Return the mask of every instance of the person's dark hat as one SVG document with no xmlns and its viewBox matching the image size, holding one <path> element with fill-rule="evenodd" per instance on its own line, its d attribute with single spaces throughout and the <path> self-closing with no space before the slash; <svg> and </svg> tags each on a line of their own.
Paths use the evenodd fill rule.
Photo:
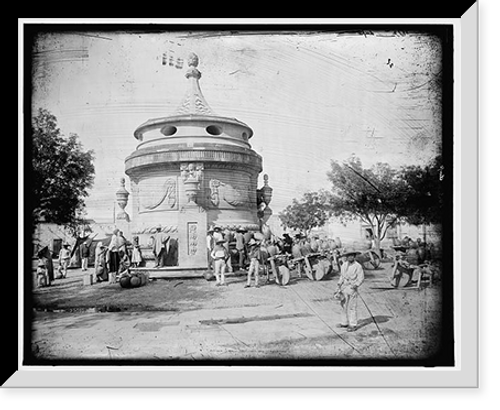
<svg viewBox="0 0 500 410">
<path fill-rule="evenodd" d="M 248 231 L 243 227 L 239 226 L 237 229 L 237 233 L 238 232 L 244 233 Z"/>
<path fill-rule="evenodd" d="M 222 230 L 221 227 L 217 226 L 216 225 L 213 229 L 215 230 L 213 231 L 221 231 Z"/>
</svg>

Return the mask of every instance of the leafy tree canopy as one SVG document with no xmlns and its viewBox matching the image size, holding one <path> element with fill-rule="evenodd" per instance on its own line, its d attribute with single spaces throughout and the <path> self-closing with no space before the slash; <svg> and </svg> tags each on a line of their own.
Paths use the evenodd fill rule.
<svg viewBox="0 0 500 410">
<path fill-rule="evenodd" d="M 332 215 L 343 223 L 353 220 L 359 220 L 371 227 L 376 250 L 379 250 L 380 242 L 386 235 L 388 228 L 398 220 L 404 220 L 413 224 L 441 223 L 443 212 L 443 192 L 441 184 L 443 175 L 440 156 L 426 167 L 408 166 L 396 169 L 385 163 L 377 163 L 369 168 L 364 168 L 359 158 L 353 157 L 343 162 L 331 161 L 331 169 L 326 173 L 331 184 L 331 191 L 308 192 L 299 202 L 295 199 L 280 215 L 281 223 L 287 227 L 308 232 L 311 228 L 323 226 Z"/>
<path fill-rule="evenodd" d="M 324 191 L 317 192 L 308 192 L 304 194 L 300 201 L 293 199 L 292 204 L 287 206 L 279 215 L 282 225 L 290 229 L 295 229 L 309 233 L 312 228 L 323 226 L 328 220 L 330 216 L 330 213 L 328 209 L 328 193 Z"/>
<path fill-rule="evenodd" d="M 93 151 L 84 151 L 77 135 L 72 133 L 69 137 L 63 136 L 57 125 L 57 118 L 47 110 L 40 108 L 37 115 L 32 120 L 32 164 L 33 168 L 31 200 L 34 226 L 41 221 L 51 222 L 73 228 L 78 224 L 85 207 L 84 198 L 88 196 L 88 190 L 93 184 L 94 176 Z"/>
<path fill-rule="evenodd" d="M 405 193 L 405 207 L 401 208 L 398 213 L 403 218 L 408 222 L 415 225 L 422 224 L 441 224 L 443 218 L 444 198 L 443 180 L 445 175 L 442 163 L 441 156 L 437 156 L 431 163 L 424 167 L 414 166 L 406 166 L 400 171 L 401 179 L 405 182 L 407 189 Z"/>
<path fill-rule="evenodd" d="M 386 163 L 378 163 L 370 168 L 364 168 L 359 158 L 353 157 L 344 162 L 331 161 L 331 169 L 326 175 L 332 184 L 332 188 L 329 203 L 332 214 L 343 222 L 347 220 L 359 219 L 370 226 L 374 234 L 374 239 L 379 241 L 383 239 L 389 226 L 389 222 L 393 221 L 404 201 L 402 194 L 405 190 L 405 185 L 397 170 L 391 167 Z"/>
</svg>

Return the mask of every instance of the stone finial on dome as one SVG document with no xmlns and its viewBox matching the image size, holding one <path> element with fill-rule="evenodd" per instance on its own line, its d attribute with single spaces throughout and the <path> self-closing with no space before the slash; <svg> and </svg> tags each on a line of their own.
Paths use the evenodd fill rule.
<svg viewBox="0 0 500 410">
<path fill-rule="evenodd" d="M 188 56 L 187 58 L 188 66 L 193 67 L 197 67 L 199 63 L 199 57 L 193 52 L 191 52 Z"/>
<path fill-rule="evenodd" d="M 186 59 L 189 67 L 185 75 L 186 78 L 190 80 L 190 86 L 180 106 L 176 112 L 176 115 L 216 115 L 212 110 L 206 101 L 203 95 L 198 81 L 201 77 L 201 73 L 197 68 L 199 62 L 199 58 L 195 53 L 191 52 Z"/>
<path fill-rule="evenodd" d="M 185 75 L 187 79 L 191 78 L 200 79 L 201 77 L 201 73 L 197 68 L 197 67 L 199 63 L 199 59 L 197 55 L 195 53 L 191 52 L 187 58 L 187 60 L 189 68 Z"/>
</svg>

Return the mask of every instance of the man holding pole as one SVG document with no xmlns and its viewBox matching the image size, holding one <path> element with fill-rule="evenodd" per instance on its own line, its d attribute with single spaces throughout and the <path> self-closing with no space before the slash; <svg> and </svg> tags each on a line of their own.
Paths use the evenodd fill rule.
<svg viewBox="0 0 500 410">
<path fill-rule="evenodd" d="M 334 297 L 339 300 L 342 308 L 342 314 L 341 321 L 339 326 L 346 328 L 349 332 L 357 330 L 357 309 L 358 289 L 364 281 L 364 272 L 362 266 L 355 259 L 356 255 L 361 253 L 348 248 L 340 257 L 346 257 L 346 261 L 342 264 L 340 272 L 340 278 L 338 282 Z"/>
</svg>

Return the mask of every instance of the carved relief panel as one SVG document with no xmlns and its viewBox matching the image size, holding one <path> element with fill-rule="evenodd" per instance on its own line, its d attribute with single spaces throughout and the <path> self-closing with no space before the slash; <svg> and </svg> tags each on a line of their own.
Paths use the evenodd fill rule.
<svg viewBox="0 0 500 410">
<path fill-rule="evenodd" d="M 142 180 L 138 183 L 139 205 L 139 213 L 155 212 L 160 211 L 173 211 L 178 210 L 178 189 L 177 178 L 173 177 L 153 177 Z"/>
<path fill-rule="evenodd" d="M 234 174 L 229 176 L 220 175 L 216 175 L 208 181 L 208 192 L 209 206 L 212 208 L 223 208 L 228 209 L 239 208 L 243 208 L 247 209 L 252 207 L 252 184 L 250 178 L 244 174 L 242 175 Z"/>
</svg>

